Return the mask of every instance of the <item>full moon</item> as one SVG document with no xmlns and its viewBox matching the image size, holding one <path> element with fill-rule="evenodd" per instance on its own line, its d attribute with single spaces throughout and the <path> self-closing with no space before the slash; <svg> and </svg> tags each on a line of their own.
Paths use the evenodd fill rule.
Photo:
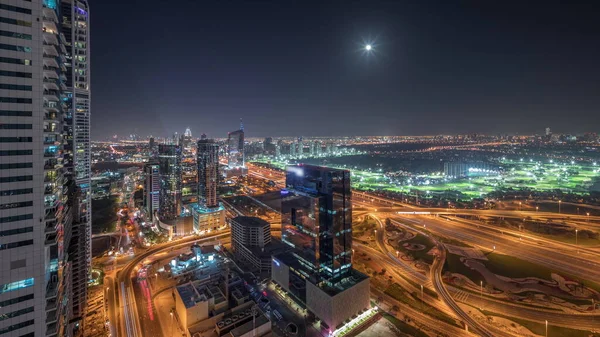
<svg viewBox="0 0 600 337">
<path fill-rule="evenodd" d="M 367 44 L 365 47 L 366 50 L 369 51 L 373 48 L 372 47 L 370 44 Z"/>
</svg>

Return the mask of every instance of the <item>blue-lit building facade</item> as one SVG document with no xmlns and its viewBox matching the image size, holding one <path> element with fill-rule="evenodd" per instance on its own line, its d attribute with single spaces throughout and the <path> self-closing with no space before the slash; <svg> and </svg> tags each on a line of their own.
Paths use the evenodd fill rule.
<svg viewBox="0 0 600 337">
<path fill-rule="evenodd" d="M 352 268 L 352 196 L 349 171 L 309 165 L 288 166 L 286 176 L 286 188 L 281 191 L 282 223 L 282 241 L 292 247 L 291 251 L 273 256 L 271 271 L 272 280 L 279 285 L 294 298 L 317 316 L 333 330 L 347 319 L 370 307 L 368 277 Z"/>
</svg>

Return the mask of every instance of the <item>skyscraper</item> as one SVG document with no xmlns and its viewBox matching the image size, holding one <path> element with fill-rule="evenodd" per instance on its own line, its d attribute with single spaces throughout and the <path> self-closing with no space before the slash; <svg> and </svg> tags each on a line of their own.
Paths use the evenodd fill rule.
<svg viewBox="0 0 600 337">
<path fill-rule="evenodd" d="M 197 142 L 197 161 L 198 202 L 187 206 L 191 209 L 193 220 L 194 232 L 204 232 L 221 228 L 226 225 L 225 218 L 225 211 L 223 206 L 219 204 L 218 199 L 217 190 L 219 169 L 218 146 L 212 139 L 207 139 L 205 137 Z"/>
<path fill-rule="evenodd" d="M 370 306 L 368 277 L 352 268 L 352 208 L 349 171 L 308 165 L 289 166 L 286 175 L 286 189 L 281 191 L 282 203 L 282 241 L 292 247 L 293 251 L 273 256 L 271 275 L 273 280 L 287 292 L 304 304 L 312 312 L 331 328 L 335 328 L 349 318 Z"/>
<path fill-rule="evenodd" d="M 148 220 L 153 221 L 155 216 L 155 212 L 159 211 L 160 199 L 160 166 L 156 163 L 147 163 L 144 168 L 145 174 L 145 187 L 144 204 Z"/>
<path fill-rule="evenodd" d="M 303 139 L 302 137 L 298 137 L 297 149 L 296 153 L 299 158 L 302 158 L 304 153 L 304 146 Z"/>
<path fill-rule="evenodd" d="M 0 48 L 0 191 L 0 236 L 1 240 L 0 260 L 0 300 L 2 304 L 1 333 L 13 336 L 73 336 L 71 322 L 76 322 L 85 304 L 90 255 L 89 158 L 89 95 L 88 50 L 87 8 L 81 9 L 77 15 L 66 15 L 69 2 L 43 0 L 2 2 L 0 13 L 2 34 Z M 84 43 L 82 54 L 85 65 L 73 64 L 69 58 L 74 55 L 71 43 L 74 35 Z M 88 94 L 87 101 L 78 101 L 69 70 L 74 67 L 79 75 L 76 80 Z M 69 27 L 69 21 L 78 23 Z M 79 1 L 81 5 L 86 6 L 86 1 Z M 87 148 L 83 139 L 88 139 Z M 82 121 L 78 113 L 84 114 Z"/>
<path fill-rule="evenodd" d="M 218 168 L 219 164 L 218 157 L 218 145 L 212 140 L 202 139 L 197 142 L 197 151 L 198 199 L 198 203 L 207 208 L 213 208 L 218 206 L 217 195 L 217 190 Z"/>
<path fill-rule="evenodd" d="M 350 171 L 308 165 L 288 167 L 286 178 L 287 191 L 282 196 L 282 240 L 298 250 L 294 253 L 311 271 L 310 273 L 317 283 L 323 280 L 333 283 L 348 275 L 351 268 L 352 242 L 352 214 L 350 180 Z"/>
<path fill-rule="evenodd" d="M 228 167 L 231 169 L 245 167 L 244 144 L 244 132 L 242 129 L 231 132 L 228 134 L 227 149 L 228 157 L 227 155 L 228 163 Z"/>
<path fill-rule="evenodd" d="M 65 96 L 64 100 L 68 106 L 65 112 L 68 117 L 67 127 L 70 133 L 68 140 L 72 160 L 71 165 L 66 166 L 69 173 L 68 178 L 74 181 L 77 186 L 77 203 L 73 221 L 74 234 L 72 239 L 73 253 L 71 257 L 73 261 L 73 289 L 70 300 L 75 317 L 83 315 L 87 297 L 88 278 L 91 266 L 91 226 L 92 222 L 91 193 L 91 157 L 90 142 L 91 102 L 90 79 L 90 55 L 89 8 L 87 0 L 61 0 L 60 4 L 61 30 L 65 40 L 64 66 L 66 67 L 65 76 Z M 46 6 L 50 7 L 58 1 L 46 1 Z"/>
<path fill-rule="evenodd" d="M 158 216 L 162 220 L 171 220 L 177 218 L 181 212 L 181 163 L 181 146 L 174 144 L 159 144 L 158 163 L 159 161 L 160 181 L 159 206 Z"/>
</svg>

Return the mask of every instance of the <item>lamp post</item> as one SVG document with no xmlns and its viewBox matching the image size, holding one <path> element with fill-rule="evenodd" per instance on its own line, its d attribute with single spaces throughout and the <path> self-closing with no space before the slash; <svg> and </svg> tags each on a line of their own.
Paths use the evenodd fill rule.
<svg viewBox="0 0 600 337">
<path fill-rule="evenodd" d="M 545 336 L 547 337 L 548 335 L 548 322 L 549 321 L 545 320 Z"/>
<path fill-rule="evenodd" d="M 578 247 L 578 229 L 575 229 L 576 235 L 576 243 L 577 253 L 579 252 Z"/>
<path fill-rule="evenodd" d="M 559 215 L 561 212 L 561 205 L 562 201 L 560 200 L 558 201 L 559 207 Z"/>
<path fill-rule="evenodd" d="M 256 337 L 256 331 L 255 320 L 257 313 L 257 305 L 253 305 L 251 309 L 252 310 L 253 320 L 253 337 Z"/>
<path fill-rule="evenodd" d="M 422 311 L 424 306 L 423 293 L 423 284 L 421 284 L 421 305 Z"/>
<path fill-rule="evenodd" d="M 482 285 L 483 281 L 480 281 L 480 310 L 482 307 Z"/>
<path fill-rule="evenodd" d="M 536 206 L 536 212 L 540 211 L 539 210 L 539 206 Z"/>
<path fill-rule="evenodd" d="M 589 212 L 586 213 L 587 217 L 587 222 L 589 222 L 589 218 L 590 214 Z"/>
<path fill-rule="evenodd" d="M 174 317 L 172 309 L 171 309 L 170 313 L 171 321 L 171 334 L 169 335 L 173 336 L 173 317 Z"/>
</svg>

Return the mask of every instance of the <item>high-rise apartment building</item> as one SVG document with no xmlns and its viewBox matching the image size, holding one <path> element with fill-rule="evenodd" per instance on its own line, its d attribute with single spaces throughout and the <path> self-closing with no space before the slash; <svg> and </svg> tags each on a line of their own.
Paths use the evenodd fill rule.
<svg viewBox="0 0 600 337">
<path fill-rule="evenodd" d="M 160 166 L 156 163 L 147 163 L 144 168 L 145 174 L 145 186 L 144 205 L 147 215 L 147 219 L 151 222 L 154 220 L 156 212 L 158 212 L 160 203 L 160 181 Z"/>
<path fill-rule="evenodd" d="M 91 157 L 90 142 L 91 102 L 90 79 L 90 51 L 89 8 L 87 0 L 61 0 L 60 5 L 60 29 L 65 40 L 64 48 L 65 84 L 65 96 L 63 100 L 67 105 L 65 113 L 65 129 L 68 133 L 67 141 L 69 155 L 72 161 L 64 164 L 69 177 L 77 186 L 77 204 L 74 209 L 72 248 L 73 253 L 70 257 L 73 262 L 72 285 L 73 289 L 70 299 L 74 316 L 79 318 L 83 315 L 87 297 L 88 278 L 91 266 L 91 224 L 92 220 L 91 197 Z M 58 1 L 47 1 L 47 5 L 58 4 Z"/>
<path fill-rule="evenodd" d="M 240 168 L 245 166 L 244 143 L 244 131 L 240 129 L 232 132 L 228 133 L 227 150 L 228 155 L 227 157 L 228 163 L 228 167 L 231 169 Z"/>
<path fill-rule="evenodd" d="M 0 334 L 10 336 L 73 336 L 73 324 L 82 313 L 85 303 L 90 256 L 89 251 L 90 230 L 89 183 L 89 96 L 88 9 L 85 1 L 73 3 L 55 0 L 31 1 L 0 1 L 0 247 L 0 301 L 1 305 Z M 76 80 L 88 94 L 86 103 L 76 100 L 70 71 L 75 67 L 81 71 L 81 77 Z M 74 35 L 84 42 L 85 65 L 74 64 L 70 58 L 74 54 L 72 44 Z M 87 119 L 84 123 L 75 113 L 83 113 Z M 65 9 L 78 10 L 78 16 Z M 88 141 L 82 148 L 82 137 Z M 72 24 L 81 20 L 83 24 Z"/>
<path fill-rule="evenodd" d="M 198 203 L 204 207 L 209 208 L 218 207 L 217 195 L 218 173 L 219 160 L 218 157 L 219 146 L 213 140 L 205 139 L 197 141 L 197 161 Z"/>
<path fill-rule="evenodd" d="M 177 218 L 181 213 L 181 200 L 182 196 L 181 185 L 181 147 L 176 144 L 159 144 L 158 151 L 158 157 L 160 177 L 159 207 L 158 212 L 160 220 L 171 220 Z"/>
<path fill-rule="evenodd" d="M 296 154 L 298 157 L 302 158 L 304 153 L 304 146 L 303 137 L 298 137 L 297 141 L 297 145 Z"/>
<path fill-rule="evenodd" d="M 204 134 L 197 143 L 197 180 L 198 202 L 188 206 L 192 211 L 194 231 L 199 232 L 204 232 L 221 228 L 226 225 L 224 207 L 218 201 L 217 188 L 219 176 L 219 146 L 211 139 L 207 139 Z"/>
<path fill-rule="evenodd" d="M 300 302 L 331 328 L 335 328 L 349 318 L 370 306 L 369 297 L 369 280 L 367 276 L 358 272 L 352 268 L 352 206 L 349 171 L 309 165 L 288 166 L 286 177 L 286 189 L 282 190 L 282 241 L 293 247 L 292 251 L 273 256 L 271 275 L 273 280 Z"/>
</svg>

